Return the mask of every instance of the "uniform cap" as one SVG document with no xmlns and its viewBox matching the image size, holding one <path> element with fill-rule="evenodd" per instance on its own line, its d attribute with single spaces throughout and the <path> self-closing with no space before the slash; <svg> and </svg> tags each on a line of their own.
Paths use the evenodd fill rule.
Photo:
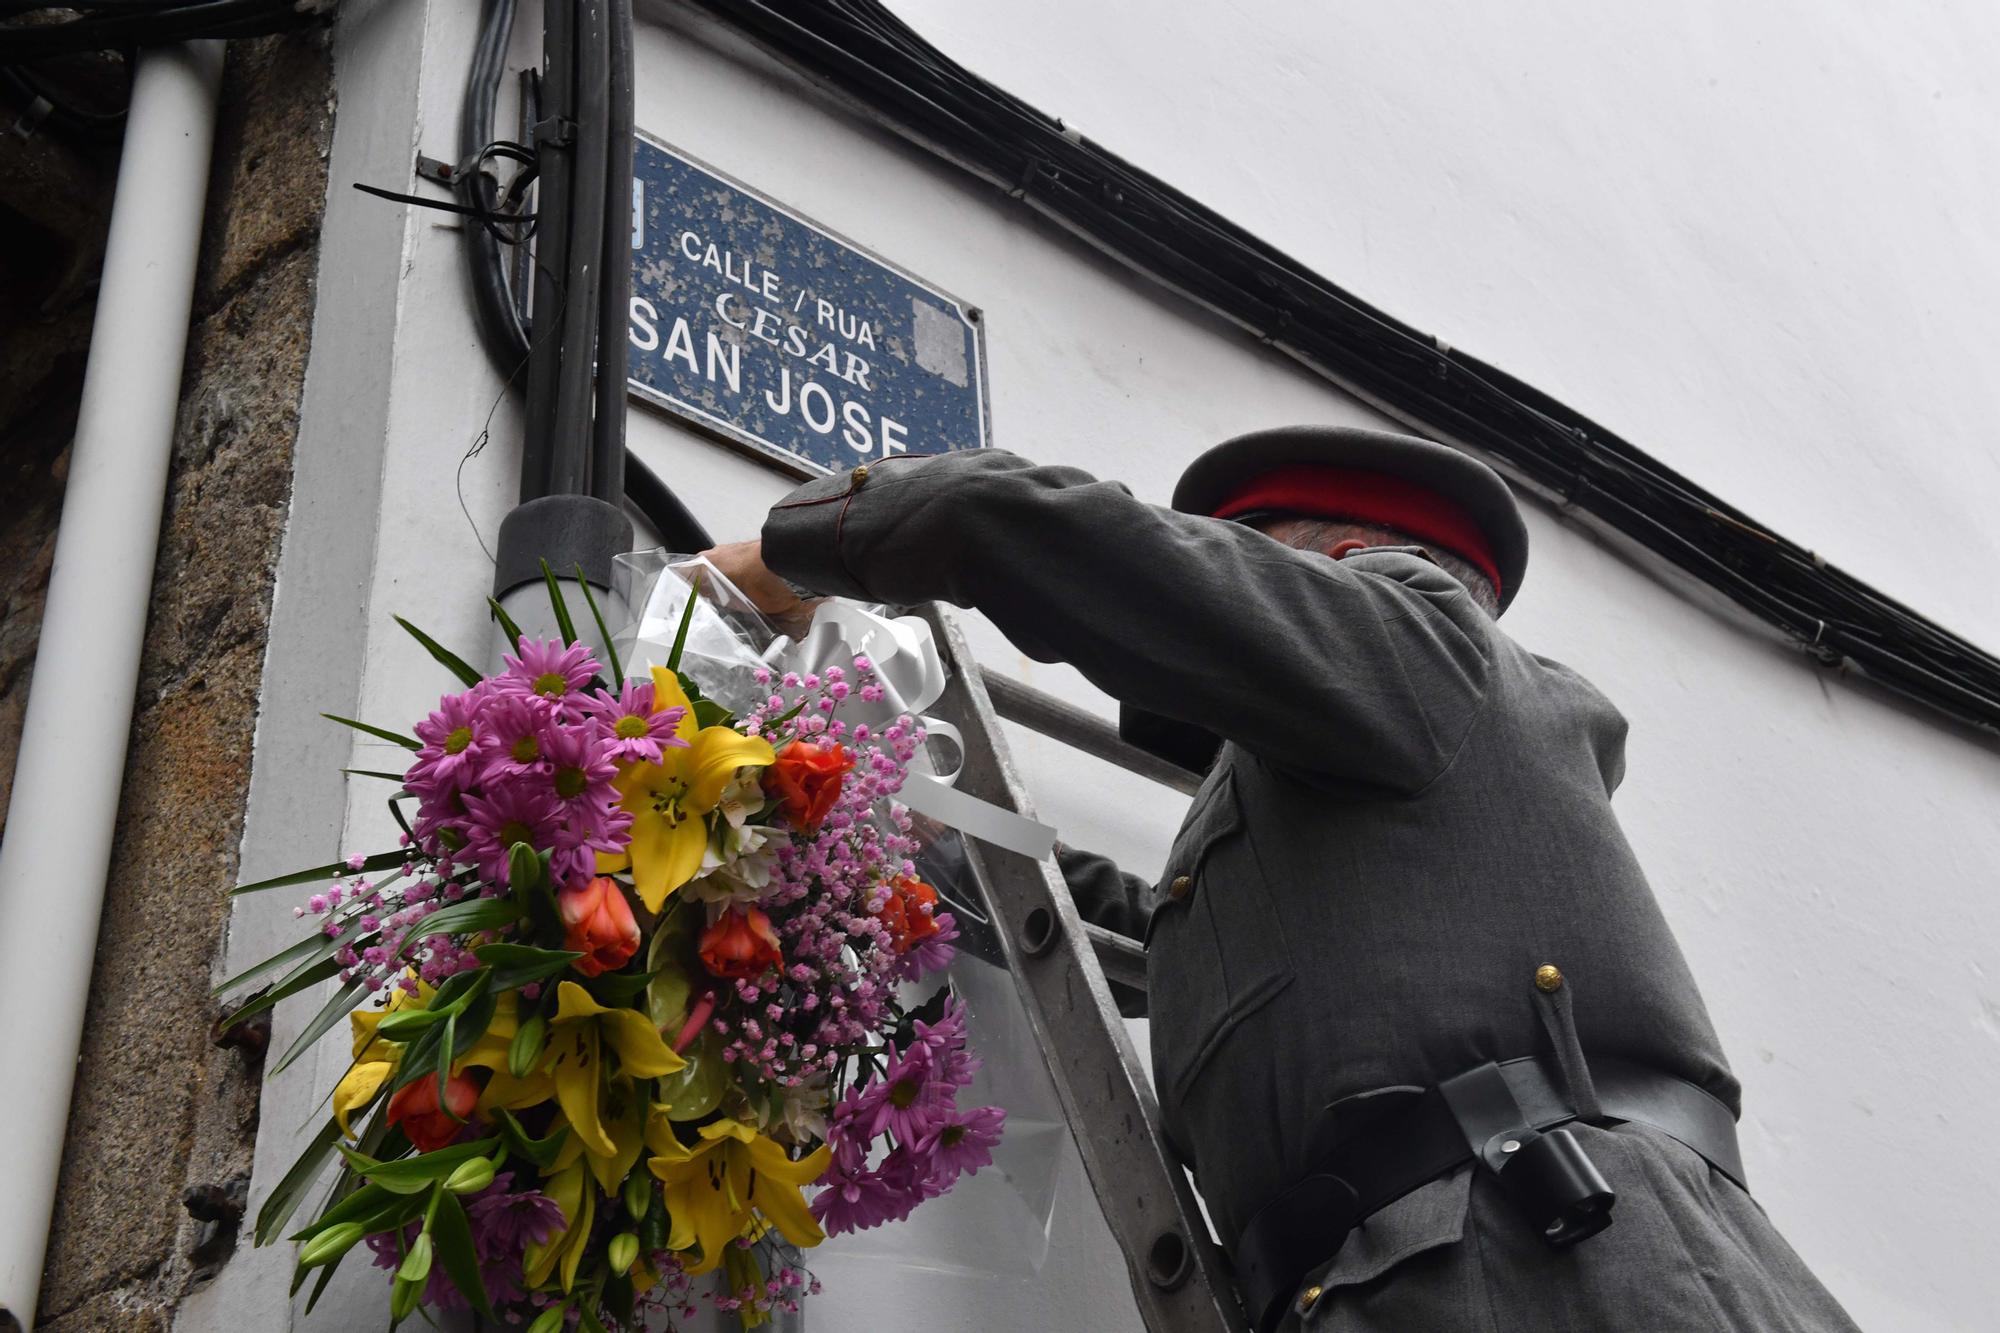
<svg viewBox="0 0 2000 1333">
<path fill-rule="evenodd" d="M 1171 505 L 1178 511 L 1227 518 L 1260 509 L 1392 527 L 1465 558 L 1494 578 L 1503 612 L 1519 590 L 1527 562 L 1527 532 L 1511 488 L 1490 467 L 1455 448 L 1417 437 L 1352 427 L 1294 426 L 1240 435 L 1203 453 L 1186 469 L 1175 489 Z"/>
</svg>

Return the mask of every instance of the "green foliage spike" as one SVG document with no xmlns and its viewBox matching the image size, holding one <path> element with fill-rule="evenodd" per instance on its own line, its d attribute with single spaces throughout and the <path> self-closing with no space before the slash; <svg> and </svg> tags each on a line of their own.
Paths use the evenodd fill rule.
<svg viewBox="0 0 2000 1333">
<path fill-rule="evenodd" d="M 321 713 L 323 717 L 362 732 L 393 743 L 413 751 L 422 749 L 421 742 L 412 737 L 404 735 L 360 721 L 329 713 Z"/>
<path fill-rule="evenodd" d="M 449 670 L 467 687 L 475 686 L 482 678 L 481 674 L 408 620 L 399 615 L 392 618 L 418 641 L 432 657 Z"/>
<path fill-rule="evenodd" d="M 577 581 L 592 615 L 609 661 L 611 688 L 615 694 L 624 677 L 622 666 L 612 636 L 591 590 L 591 586 L 579 562 L 575 569 Z"/>
<path fill-rule="evenodd" d="M 575 644 L 577 640 L 573 621 L 557 580 L 545 558 L 540 563 L 558 629 L 566 645 Z"/>
</svg>

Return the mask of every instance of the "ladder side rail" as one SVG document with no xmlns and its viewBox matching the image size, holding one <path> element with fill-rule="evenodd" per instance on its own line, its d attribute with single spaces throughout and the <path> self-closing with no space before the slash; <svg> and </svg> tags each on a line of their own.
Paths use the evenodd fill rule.
<svg viewBox="0 0 2000 1333">
<path fill-rule="evenodd" d="M 1221 1252 L 1209 1235 L 1188 1179 L 1160 1127 L 1157 1101 L 1111 996 L 1093 941 L 1053 865 L 967 839 L 968 856 L 996 926 L 1013 977 L 1104 1217 L 1126 1257 L 1132 1291 L 1149 1333 L 1247 1333 L 1247 1325 Z M 970 794 L 1032 817 L 1032 808 L 1007 751 L 992 698 L 954 620 L 934 603 L 921 609 L 952 668 L 951 682 L 932 711 L 961 727 L 965 752 L 958 786 Z M 1127 967 L 1143 953 L 1129 940 L 1119 954 Z"/>
</svg>

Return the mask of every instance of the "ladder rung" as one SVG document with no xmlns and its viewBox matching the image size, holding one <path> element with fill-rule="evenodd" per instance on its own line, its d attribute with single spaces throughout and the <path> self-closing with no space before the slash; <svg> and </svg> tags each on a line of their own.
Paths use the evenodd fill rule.
<svg viewBox="0 0 2000 1333">
<path fill-rule="evenodd" d="M 1140 942 L 1085 921 L 1084 928 L 1100 965 L 1108 980 L 1142 991 L 1146 990 L 1146 965 L 1144 948 Z"/>
<path fill-rule="evenodd" d="M 1000 716 L 1185 794 L 1193 794 L 1202 777 L 1123 741 L 1115 726 L 1094 714 L 981 665 L 979 671 L 996 712 Z"/>
</svg>

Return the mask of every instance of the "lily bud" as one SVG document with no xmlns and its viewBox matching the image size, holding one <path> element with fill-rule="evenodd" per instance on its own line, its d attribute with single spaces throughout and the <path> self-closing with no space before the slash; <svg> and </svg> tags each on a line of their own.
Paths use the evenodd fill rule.
<svg viewBox="0 0 2000 1333">
<path fill-rule="evenodd" d="M 647 1213 L 652 1195 L 653 1180 L 643 1169 L 629 1177 L 623 1188 L 623 1200 L 626 1211 L 635 1221 L 643 1218 Z"/>
<path fill-rule="evenodd" d="M 377 1028 L 378 1035 L 387 1041 L 406 1042 L 444 1017 L 441 1012 L 424 1009 L 401 1009 L 383 1016 Z"/>
<path fill-rule="evenodd" d="M 517 1079 L 526 1079 L 540 1063 L 546 1038 L 547 1024 L 543 1015 L 536 1014 L 521 1022 L 509 1047 L 507 1059 L 510 1074 Z"/>
<path fill-rule="evenodd" d="M 612 1273 L 622 1275 L 628 1271 L 638 1256 L 639 1240 L 636 1234 L 628 1231 L 620 1233 L 612 1238 L 607 1249 L 607 1261 Z"/>
<path fill-rule="evenodd" d="M 562 1305 L 549 1306 L 529 1327 L 526 1333 L 555 1333 L 563 1327 L 567 1307 Z"/>
<path fill-rule="evenodd" d="M 406 1318 L 414 1312 L 421 1299 L 424 1287 L 423 1281 L 403 1279 L 399 1277 L 392 1286 L 391 1301 L 391 1316 L 398 1321 Z"/>
<path fill-rule="evenodd" d="M 342 1255 L 366 1234 L 361 1224 L 354 1222 L 344 1222 L 328 1228 L 314 1235 L 301 1249 L 299 1261 L 302 1266 L 309 1267 L 328 1262 Z"/>
<path fill-rule="evenodd" d="M 433 1241 L 428 1231 L 419 1233 L 397 1271 L 397 1277 L 404 1282 L 421 1283 L 429 1274 L 433 1257 Z"/>
<path fill-rule="evenodd" d="M 454 1194 L 472 1194 L 484 1189 L 491 1184 L 495 1176 L 495 1165 L 491 1158 L 477 1157 L 459 1165 L 444 1181 L 445 1189 Z"/>
</svg>

